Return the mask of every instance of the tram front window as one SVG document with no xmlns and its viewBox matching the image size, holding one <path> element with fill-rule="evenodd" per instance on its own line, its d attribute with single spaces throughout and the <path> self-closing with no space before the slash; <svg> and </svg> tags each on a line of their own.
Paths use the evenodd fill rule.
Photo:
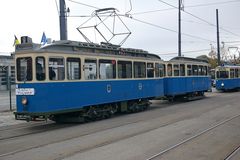
<svg viewBox="0 0 240 160">
<path fill-rule="evenodd" d="M 227 71 L 217 71 L 217 75 L 216 73 L 217 77 L 218 78 L 229 78 L 229 72 Z"/>
<path fill-rule="evenodd" d="M 20 81 L 32 81 L 32 58 L 30 57 L 25 57 L 23 58 L 17 58 L 17 80 Z"/>
</svg>

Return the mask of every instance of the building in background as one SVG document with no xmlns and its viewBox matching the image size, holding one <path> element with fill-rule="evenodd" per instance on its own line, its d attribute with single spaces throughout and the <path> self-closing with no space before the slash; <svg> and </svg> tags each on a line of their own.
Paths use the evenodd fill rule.
<svg viewBox="0 0 240 160">
<path fill-rule="evenodd" d="M 11 83 L 11 88 L 14 89 L 15 87 L 15 70 L 14 55 L 9 56 L 5 55 L 0 55 L 0 91 L 3 90 L 8 90 L 10 89 L 10 85 Z"/>
</svg>

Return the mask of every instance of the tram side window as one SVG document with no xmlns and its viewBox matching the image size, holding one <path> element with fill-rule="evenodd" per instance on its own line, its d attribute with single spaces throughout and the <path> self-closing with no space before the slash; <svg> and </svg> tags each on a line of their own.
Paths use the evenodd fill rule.
<svg viewBox="0 0 240 160">
<path fill-rule="evenodd" d="M 38 81 L 42 81 L 45 80 L 46 76 L 45 67 L 45 58 L 43 57 L 37 57 L 36 60 L 36 78 Z"/>
<path fill-rule="evenodd" d="M 160 77 L 160 64 L 159 63 L 155 63 L 155 77 Z"/>
<path fill-rule="evenodd" d="M 154 68 L 153 63 L 147 63 L 147 77 L 149 78 L 153 78 L 154 76 Z"/>
<path fill-rule="evenodd" d="M 99 77 L 101 79 L 112 79 L 116 78 L 116 61 L 114 60 L 105 60 L 101 59 L 100 61 L 99 59 L 99 72 L 100 70 Z"/>
<path fill-rule="evenodd" d="M 25 57 L 23 58 L 17 58 L 17 80 L 20 81 L 32 81 L 32 58 L 30 57 Z"/>
<path fill-rule="evenodd" d="M 96 69 L 97 65 L 97 61 L 96 60 L 86 59 L 84 63 L 84 78 L 87 80 L 97 79 L 97 67 Z"/>
<path fill-rule="evenodd" d="M 172 64 L 168 64 L 167 67 L 167 76 L 172 76 Z"/>
<path fill-rule="evenodd" d="M 230 69 L 230 78 L 234 78 L 234 69 Z"/>
<path fill-rule="evenodd" d="M 179 76 L 180 75 L 179 72 L 179 65 L 178 64 L 174 64 L 174 76 Z"/>
<path fill-rule="evenodd" d="M 132 78 L 132 62 L 130 61 L 118 61 L 118 78 Z"/>
<path fill-rule="evenodd" d="M 64 80 L 65 78 L 64 60 L 63 58 L 49 58 L 49 79 L 52 80 Z"/>
<path fill-rule="evenodd" d="M 198 75 L 198 66 L 196 65 L 192 65 L 192 71 L 193 75 Z"/>
<path fill-rule="evenodd" d="M 235 77 L 238 78 L 239 76 L 239 69 L 235 69 Z"/>
<path fill-rule="evenodd" d="M 78 58 L 67 58 L 67 78 L 70 80 L 79 80 L 81 78 L 80 59 Z"/>
<path fill-rule="evenodd" d="M 198 75 L 204 75 L 203 70 L 203 66 L 199 65 L 198 68 Z"/>
<path fill-rule="evenodd" d="M 165 66 L 163 64 L 155 63 L 155 76 L 157 77 L 161 77 L 165 76 L 164 70 L 165 72 Z"/>
<path fill-rule="evenodd" d="M 184 64 L 180 64 L 180 76 L 185 76 L 185 65 Z"/>
<path fill-rule="evenodd" d="M 207 70 L 208 72 L 208 67 L 207 66 L 203 66 L 203 70 L 201 71 L 203 71 L 203 75 L 208 75 Z"/>
<path fill-rule="evenodd" d="M 144 62 L 134 62 L 134 78 L 146 78 L 146 63 Z"/>
<path fill-rule="evenodd" d="M 188 76 L 191 76 L 192 74 L 192 66 L 191 65 L 187 65 L 187 72 Z"/>
<path fill-rule="evenodd" d="M 166 69 L 165 64 L 160 64 L 161 67 L 162 65 L 162 69 L 160 71 L 160 77 L 162 77 L 166 76 L 165 67 Z M 161 73 L 162 73 L 162 74 L 161 75 Z"/>
</svg>

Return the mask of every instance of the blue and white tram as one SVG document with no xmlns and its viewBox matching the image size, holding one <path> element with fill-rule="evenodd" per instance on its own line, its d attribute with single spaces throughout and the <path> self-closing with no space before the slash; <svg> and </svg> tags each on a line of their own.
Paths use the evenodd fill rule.
<svg viewBox="0 0 240 160">
<path fill-rule="evenodd" d="M 186 98 L 187 100 L 191 100 L 195 99 L 202 98 L 202 97 L 206 91 L 210 90 L 211 86 L 211 78 L 209 74 L 208 73 L 209 68 L 209 64 L 205 61 L 193 58 L 181 57 L 176 57 L 167 62 L 165 62 L 166 68 L 166 75 L 164 81 L 164 95 L 170 100 L 172 100 L 176 98 Z"/>
<path fill-rule="evenodd" d="M 137 49 L 120 48 L 113 45 L 101 45 L 70 41 L 57 41 L 49 45 L 40 48 L 31 43 L 23 43 L 16 46 L 15 58 L 16 60 L 16 100 L 17 110 L 15 114 L 16 119 L 21 120 L 33 121 L 40 119 L 50 119 L 56 121 L 75 121 L 83 118 L 92 119 L 108 117 L 118 111 L 123 112 L 134 112 L 146 109 L 150 105 L 149 100 L 155 97 L 164 97 L 164 84 L 163 75 L 164 77 L 163 62 L 159 56 Z"/>
<path fill-rule="evenodd" d="M 216 67 L 215 72 L 216 76 L 216 88 L 217 90 L 226 91 L 230 90 L 239 89 L 240 87 L 240 66 L 232 65 L 222 65 L 224 66 L 220 66 Z"/>
</svg>

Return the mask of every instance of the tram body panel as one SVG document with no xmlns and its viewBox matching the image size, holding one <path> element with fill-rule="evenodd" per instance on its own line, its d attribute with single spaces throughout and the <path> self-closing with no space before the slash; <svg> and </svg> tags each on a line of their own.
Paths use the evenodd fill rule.
<svg viewBox="0 0 240 160">
<path fill-rule="evenodd" d="M 208 91 L 211 86 L 211 81 L 210 77 L 173 77 L 174 78 L 170 77 L 164 79 L 165 95 L 168 96 L 173 95 L 180 95 L 194 92 L 201 91 Z"/>
</svg>

